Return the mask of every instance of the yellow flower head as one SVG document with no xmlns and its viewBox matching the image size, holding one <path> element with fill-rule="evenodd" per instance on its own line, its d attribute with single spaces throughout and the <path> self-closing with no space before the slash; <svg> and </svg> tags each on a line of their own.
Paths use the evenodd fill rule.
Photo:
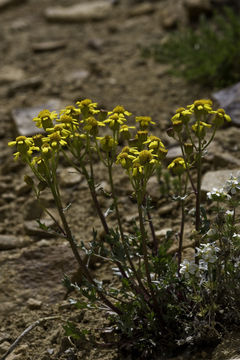
<svg viewBox="0 0 240 360">
<path fill-rule="evenodd" d="M 146 130 L 142 130 L 144 131 L 138 131 L 135 137 L 139 145 L 140 144 L 145 143 L 147 140 L 148 135 L 148 131 Z"/>
<path fill-rule="evenodd" d="M 77 120 L 78 119 L 81 112 L 80 109 L 75 108 L 74 106 L 70 105 L 71 106 L 66 106 L 65 109 L 61 110 L 60 113 L 62 115 L 68 115 L 72 117 Z"/>
<path fill-rule="evenodd" d="M 227 122 L 231 122 L 231 118 L 230 116 L 226 114 L 224 109 L 219 109 L 216 111 L 212 111 L 212 114 L 216 114 L 215 115 L 212 121 L 215 126 L 217 127 L 221 127 L 226 119 Z"/>
<path fill-rule="evenodd" d="M 116 163 L 121 165 L 124 169 L 129 169 L 132 165 L 132 160 L 131 156 L 132 157 L 129 153 L 130 152 L 124 152 L 122 149 L 122 151 L 117 157 Z"/>
<path fill-rule="evenodd" d="M 18 152 L 14 153 L 15 160 L 17 160 L 21 155 L 22 160 L 26 160 L 32 154 L 33 150 L 37 150 L 37 149 L 34 145 L 32 138 L 28 138 L 25 136 L 18 136 L 15 141 L 12 141 L 8 143 L 8 146 L 15 146 L 16 144 L 17 151 Z"/>
<path fill-rule="evenodd" d="M 157 162 L 156 159 L 153 158 L 157 156 L 152 154 L 152 150 L 142 150 L 139 154 L 137 159 L 135 160 L 140 162 L 138 163 L 143 166 L 156 163 Z"/>
<path fill-rule="evenodd" d="M 107 135 L 103 137 L 99 137 L 98 140 L 100 140 L 100 144 L 103 151 L 106 152 L 111 152 L 114 148 L 115 147 L 117 146 L 117 142 L 114 140 L 112 136 Z"/>
<path fill-rule="evenodd" d="M 168 165 L 168 169 L 169 169 L 176 175 L 182 175 L 183 173 L 186 169 L 186 165 L 184 159 L 181 157 L 179 157 L 175 159 Z"/>
<path fill-rule="evenodd" d="M 54 149 L 58 149 L 59 147 L 67 145 L 67 142 L 66 142 L 64 137 L 62 137 L 60 131 L 56 131 L 48 135 L 48 137 L 44 138 L 43 141 L 45 143 L 49 143 L 52 148 Z"/>
<path fill-rule="evenodd" d="M 147 116 L 137 116 L 135 119 L 135 121 L 139 123 L 140 127 L 141 130 L 145 130 L 149 128 L 150 124 L 155 124 L 157 123 L 153 122 L 151 117 Z"/>
<path fill-rule="evenodd" d="M 33 136 L 32 139 L 34 143 L 35 146 L 39 148 L 41 147 L 43 143 L 42 140 L 44 137 L 44 135 L 42 134 L 37 134 Z"/>
<path fill-rule="evenodd" d="M 86 118 L 84 122 L 84 125 L 83 130 L 90 134 L 91 135 L 95 136 L 97 135 L 99 130 L 99 126 L 106 126 L 101 122 L 97 121 L 93 116 L 89 116 L 91 117 Z"/>
<path fill-rule="evenodd" d="M 184 143 L 184 147 L 186 155 L 189 156 L 193 153 L 193 144 L 191 143 Z"/>
<path fill-rule="evenodd" d="M 92 115 L 98 114 L 101 111 L 97 109 L 96 109 L 98 104 L 97 103 L 93 103 L 92 100 L 88 99 L 83 99 L 85 100 L 79 101 L 75 104 L 80 108 L 80 110 L 84 117 L 88 117 Z"/>
<path fill-rule="evenodd" d="M 199 121 L 199 122 L 197 121 L 193 126 L 192 124 L 192 129 L 196 136 L 202 139 L 205 137 L 206 133 L 206 128 L 211 128 L 212 125 L 210 124 L 204 123 L 206 122 Z"/>
<path fill-rule="evenodd" d="M 159 162 L 160 160 L 161 162 L 164 158 L 165 160 L 166 154 L 167 156 L 168 150 L 164 147 L 159 147 L 156 154 L 157 154 Z"/>
<path fill-rule="evenodd" d="M 104 121 L 105 124 L 109 124 L 108 125 L 112 130 L 117 131 L 120 127 L 126 120 L 126 119 L 123 114 L 113 113 L 113 114 L 109 116 L 109 118 Z"/>
<path fill-rule="evenodd" d="M 192 113 L 193 112 L 182 107 L 176 110 L 176 114 L 171 118 L 171 120 L 174 124 L 175 121 L 180 121 L 185 124 L 189 122 L 190 121 L 190 117 Z"/>
<path fill-rule="evenodd" d="M 180 133 L 182 129 L 183 125 L 183 124 L 182 120 L 174 120 L 173 123 L 172 128 L 173 126 L 173 130 L 177 133 Z"/>
<path fill-rule="evenodd" d="M 120 129 L 120 133 L 123 139 L 128 140 L 131 138 L 131 134 L 129 130 L 132 129 L 136 128 L 134 127 L 136 126 L 129 126 L 125 124 L 121 126 Z"/>
<path fill-rule="evenodd" d="M 164 144 L 162 142 L 157 136 L 151 135 L 150 135 L 146 141 L 143 143 L 148 144 L 148 147 L 151 151 L 151 149 L 157 151 L 159 147 L 163 147 L 164 149 Z"/>
<path fill-rule="evenodd" d="M 199 99 L 201 100 L 196 100 L 192 105 L 188 105 L 188 109 L 191 111 L 194 111 L 196 115 L 201 114 L 211 114 L 212 110 L 212 101 L 209 99 Z"/>
<path fill-rule="evenodd" d="M 55 111 L 51 112 L 48 110 L 41 110 L 37 117 L 33 118 L 33 121 L 36 122 L 36 126 L 39 128 L 43 128 L 46 132 L 48 128 L 52 128 L 53 126 L 53 121 L 57 118 L 57 114 Z"/>
<path fill-rule="evenodd" d="M 108 112 L 108 115 L 115 114 L 126 116 L 131 116 L 132 114 L 126 110 L 125 109 L 123 106 L 119 105 L 115 107 L 112 111 Z"/>
<path fill-rule="evenodd" d="M 78 125 L 78 121 L 73 117 L 67 114 L 63 114 L 60 118 L 61 119 L 57 120 L 59 122 L 65 125 L 67 125 L 67 127 L 69 127 L 73 128 L 74 125 Z"/>
</svg>

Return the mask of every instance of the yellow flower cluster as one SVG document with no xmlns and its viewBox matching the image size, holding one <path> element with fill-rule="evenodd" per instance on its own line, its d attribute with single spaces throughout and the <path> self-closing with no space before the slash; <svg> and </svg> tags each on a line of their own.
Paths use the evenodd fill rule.
<svg viewBox="0 0 240 360">
<path fill-rule="evenodd" d="M 214 111 L 212 107 L 212 101 L 208 99 L 202 99 L 200 100 L 196 100 L 193 104 L 189 105 L 185 108 L 182 107 L 176 110 L 176 114 L 171 118 L 172 124 L 172 131 L 171 136 L 175 136 L 179 137 L 179 134 L 187 130 L 188 136 L 190 129 L 197 138 L 203 139 L 206 135 L 206 130 L 212 128 L 215 130 L 223 125 L 224 121 L 230 122 L 231 120 L 230 116 L 226 114 L 223 109 L 219 109 Z M 194 116 L 194 124 L 191 121 Z M 191 123 L 191 127 L 189 127 L 190 121 Z"/>
</svg>

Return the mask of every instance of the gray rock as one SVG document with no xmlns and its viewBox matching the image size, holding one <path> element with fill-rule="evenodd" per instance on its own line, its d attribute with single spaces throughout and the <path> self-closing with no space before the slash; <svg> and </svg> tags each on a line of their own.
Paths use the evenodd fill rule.
<svg viewBox="0 0 240 360">
<path fill-rule="evenodd" d="M 40 225 L 35 220 L 31 220 L 29 221 L 25 221 L 24 224 L 24 228 L 27 235 L 32 235 L 40 237 L 53 237 L 54 235 L 54 234 L 48 231 L 41 228 L 40 229 Z M 54 225 L 54 221 L 51 219 L 49 220 L 41 220 L 41 223 L 48 228 Z"/>
<path fill-rule="evenodd" d="M 231 116 L 232 122 L 235 126 L 240 126 L 240 82 L 236 84 L 219 91 L 212 94 L 213 98 L 218 102 L 221 108 L 224 108 L 227 114 Z"/>
<path fill-rule="evenodd" d="M 81 87 L 88 78 L 90 76 L 90 72 L 87 70 L 81 69 L 83 70 L 77 70 L 69 73 L 65 78 L 65 82 L 70 85 L 76 89 L 79 87 Z"/>
<path fill-rule="evenodd" d="M 68 167 L 68 168 L 63 169 L 60 174 L 60 182 L 63 187 L 71 187 L 81 182 L 83 178 L 81 177 L 83 176 L 72 167 Z"/>
<path fill-rule="evenodd" d="M 155 202 L 159 200 L 160 196 L 160 186 L 158 181 L 156 177 L 157 176 L 152 176 L 149 180 L 147 186 L 147 192 L 148 194 L 151 198 Z"/>
<path fill-rule="evenodd" d="M 158 230 L 155 232 L 155 236 L 159 239 L 161 239 L 165 238 L 168 232 L 172 232 L 173 231 L 172 228 L 164 228 L 160 230 Z"/>
<path fill-rule="evenodd" d="M 15 82 L 11 85 L 10 86 L 7 93 L 8 96 L 12 96 L 16 94 L 14 93 L 25 91 L 29 89 L 36 89 L 41 86 L 42 82 L 42 78 L 41 78 L 37 76 L 26 79 L 20 80 Z"/>
<path fill-rule="evenodd" d="M 8 235 L 0 235 L 0 250 L 10 250 L 27 246 L 32 242 L 30 238 L 20 236 Z"/>
<path fill-rule="evenodd" d="M 22 69 L 11 66 L 8 65 L 1 68 L 0 73 L 0 84 L 1 86 L 5 84 L 14 83 L 12 82 L 20 81 L 24 79 L 25 75 L 24 71 Z"/>
<path fill-rule="evenodd" d="M 225 183 L 231 176 L 232 175 L 236 176 L 237 172 L 239 172 L 240 169 L 235 169 L 233 170 L 224 170 L 210 171 L 206 173 L 203 177 L 202 182 L 202 192 L 205 193 L 211 191 L 212 191 L 213 188 L 218 188 L 216 189 L 222 188 Z"/>
<path fill-rule="evenodd" d="M 161 216 L 171 213 L 178 205 L 178 203 L 173 201 L 168 204 L 161 206 L 158 210 L 158 214 Z"/>
<path fill-rule="evenodd" d="M 180 146 L 173 146 L 175 147 L 171 147 L 168 151 L 166 158 L 169 162 L 169 163 L 173 161 L 174 159 L 178 157 L 182 157 L 182 153 L 181 148 Z"/>
<path fill-rule="evenodd" d="M 47 109 L 51 111 L 55 110 L 58 111 L 61 109 L 61 104 L 60 100 L 56 99 L 52 99 L 45 104 L 43 104 L 37 107 L 21 108 L 13 109 L 12 112 L 12 117 L 14 121 L 16 128 L 17 131 L 19 135 L 30 136 L 37 133 L 41 133 L 44 131 L 41 129 L 37 128 L 35 124 L 32 120 L 33 118 L 37 116 L 40 111 L 44 109 Z"/>
<path fill-rule="evenodd" d="M 137 5 L 132 8 L 129 13 L 130 16 L 140 16 L 153 13 L 155 10 L 155 8 L 151 3 L 145 2 L 144 3 Z"/>
<path fill-rule="evenodd" d="M 188 19 L 191 21 L 198 19 L 201 14 L 208 14 L 212 12 L 212 8 L 211 5 L 210 0 L 185 0 L 184 3 L 185 8 L 187 13 Z"/>
<path fill-rule="evenodd" d="M 231 155 L 231 154 L 219 152 L 215 152 L 213 156 L 213 160 L 212 161 L 215 166 L 224 167 L 226 168 L 227 166 L 232 165 L 240 168 L 240 160 L 237 158 Z"/>
<path fill-rule="evenodd" d="M 100 1 L 88 2 L 74 5 L 66 7 L 60 7 L 62 6 L 47 8 L 45 14 L 45 15 L 48 20 L 69 22 L 76 21 L 76 22 L 81 21 L 98 20 L 102 20 L 109 16 L 112 6 L 109 1 L 99 0 Z"/>
<path fill-rule="evenodd" d="M 29 298 L 26 303 L 29 309 L 32 310 L 37 310 L 41 308 L 42 304 L 42 302 L 38 300 L 33 298 Z"/>
<path fill-rule="evenodd" d="M 53 51 L 60 49 L 65 48 L 67 44 L 66 41 L 62 40 L 54 40 L 50 41 L 44 41 L 32 44 L 32 48 L 34 52 L 38 52 Z"/>
</svg>

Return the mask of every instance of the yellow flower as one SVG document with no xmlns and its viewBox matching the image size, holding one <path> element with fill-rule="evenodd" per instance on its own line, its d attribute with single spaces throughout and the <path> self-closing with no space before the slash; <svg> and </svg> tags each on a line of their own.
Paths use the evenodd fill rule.
<svg viewBox="0 0 240 360">
<path fill-rule="evenodd" d="M 188 105 L 188 109 L 195 112 L 195 114 L 211 114 L 212 110 L 212 101 L 208 99 L 202 99 L 194 101 L 194 103 L 190 105 Z"/>
<path fill-rule="evenodd" d="M 174 124 L 175 121 L 182 121 L 185 125 L 190 119 L 190 117 L 192 113 L 193 112 L 182 107 L 176 110 L 176 114 L 171 118 L 171 120 Z"/>
<path fill-rule="evenodd" d="M 224 109 L 219 109 L 216 111 L 212 111 L 212 114 L 216 114 L 215 115 L 212 121 L 214 125 L 218 127 L 222 126 L 225 120 L 228 122 L 231 122 L 231 118 L 230 116 L 226 114 Z"/>
<path fill-rule="evenodd" d="M 181 132 L 183 125 L 183 124 L 182 120 L 174 120 L 173 123 L 173 130 L 177 133 Z"/>
<path fill-rule="evenodd" d="M 46 132 L 48 128 L 52 128 L 53 126 L 53 121 L 57 118 L 57 114 L 55 111 L 51 112 L 48 110 L 41 110 L 37 117 L 33 118 L 33 121 L 36 122 L 36 126 L 39 128 L 43 128 Z"/>
<path fill-rule="evenodd" d="M 47 136 L 47 137 L 43 139 L 43 142 L 46 143 L 46 142 L 50 144 L 50 145 L 53 149 L 58 148 L 62 146 L 68 145 L 67 144 L 67 142 L 66 142 L 64 137 L 61 136 L 60 131 L 55 131 Z"/>
<path fill-rule="evenodd" d="M 147 116 L 137 116 L 135 119 L 136 122 L 139 122 L 140 126 L 140 129 L 143 130 L 148 129 L 149 125 L 151 124 L 155 124 L 157 123 L 153 122 L 151 117 Z"/>
<path fill-rule="evenodd" d="M 17 160 L 21 155 L 22 160 L 26 160 L 32 154 L 33 150 L 39 150 L 34 145 L 32 138 L 28 138 L 25 136 L 18 136 L 15 141 L 12 141 L 8 143 L 8 146 L 15 146 L 16 144 L 17 151 L 18 152 L 14 153 L 15 160 Z"/>
<path fill-rule="evenodd" d="M 204 123 L 206 122 L 199 121 L 199 122 L 197 121 L 193 126 L 192 124 L 192 129 L 197 137 L 201 138 L 205 138 L 204 137 L 206 133 L 206 129 L 205 131 L 206 128 L 211 128 L 212 125 L 210 124 Z"/>
<path fill-rule="evenodd" d="M 57 120 L 57 121 L 73 128 L 73 125 L 79 125 L 78 121 L 74 118 L 71 116 L 67 114 L 63 114 L 63 116 L 62 114 L 59 120 Z"/>
<path fill-rule="evenodd" d="M 182 175 L 182 174 L 186 169 L 186 165 L 184 159 L 181 157 L 179 157 L 175 159 L 168 165 L 168 169 L 169 169 L 176 175 Z"/>
<path fill-rule="evenodd" d="M 105 126 L 105 124 L 96 120 L 93 116 L 86 118 L 84 121 L 84 125 L 83 130 L 90 134 L 91 135 L 95 136 L 97 135 L 99 130 L 99 126 Z"/>
<path fill-rule="evenodd" d="M 121 115 L 120 114 L 127 116 L 131 116 L 132 114 L 130 112 L 126 111 L 124 107 L 120 105 L 116 106 L 113 110 L 113 111 L 108 112 L 108 115 L 115 114 Z"/>
<path fill-rule="evenodd" d="M 123 114 L 113 113 L 109 118 L 104 121 L 104 123 L 109 125 L 110 129 L 115 130 L 115 131 L 119 129 L 122 124 L 126 121 L 126 119 Z"/>
<path fill-rule="evenodd" d="M 134 126 L 129 126 L 125 124 L 126 125 L 122 125 L 120 128 L 120 133 L 123 139 L 128 140 L 131 138 L 131 134 L 129 130 L 129 129 L 133 129 L 136 127 Z"/>
<path fill-rule="evenodd" d="M 132 176 L 136 178 L 137 177 L 142 177 L 143 175 L 143 168 L 144 170 L 143 166 L 136 162 L 133 167 L 132 170 Z"/>
<path fill-rule="evenodd" d="M 114 138 L 108 135 L 107 135 L 103 137 L 99 137 L 96 139 L 100 140 L 100 144 L 103 151 L 106 152 L 110 152 L 114 149 L 113 148 L 117 146 L 117 142 L 113 139 Z"/>
<path fill-rule="evenodd" d="M 144 165 L 153 164 L 157 162 L 157 160 L 153 158 L 157 156 L 155 155 L 153 155 L 152 152 L 154 150 L 142 150 L 139 154 L 137 159 L 132 162 L 138 161 L 140 165 Z"/>
<path fill-rule="evenodd" d="M 146 141 L 143 143 L 148 144 L 148 149 L 158 150 L 159 147 L 163 147 L 164 149 L 164 145 L 160 139 L 160 138 L 157 137 L 153 135 L 150 135 Z"/>
<path fill-rule="evenodd" d="M 91 115 L 97 114 L 101 111 L 97 109 L 96 109 L 98 104 L 97 103 L 93 103 L 92 100 L 88 99 L 83 99 L 85 100 L 79 101 L 75 104 L 80 108 L 80 110 L 84 117 L 89 117 Z"/>
<path fill-rule="evenodd" d="M 62 115 L 68 115 L 74 118 L 74 119 L 78 119 L 81 112 L 80 109 L 74 108 L 76 107 L 69 105 L 71 106 L 66 106 L 65 109 L 61 110 L 60 113 Z"/>
</svg>

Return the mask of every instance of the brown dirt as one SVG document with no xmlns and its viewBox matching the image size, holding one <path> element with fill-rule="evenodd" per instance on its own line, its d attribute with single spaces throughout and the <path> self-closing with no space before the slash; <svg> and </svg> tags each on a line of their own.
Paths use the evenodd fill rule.
<svg viewBox="0 0 240 360">
<path fill-rule="evenodd" d="M 32 194 L 21 188 L 26 168 L 12 161 L 12 150 L 7 147 L 7 143 L 17 134 L 11 116 L 11 111 L 15 108 L 38 106 L 53 98 L 58 98 L 65 104 L 69 104 L 80 98 L 90 98 L 109 109 L 120 103 L 137 115 L 150 115 L 158 124 L 156 132 L 168 144 L 169 140 L 164 132 L 168 125 L 168 120 L 177 107 L 192 103 L 194 99 L 210 96 L 209 90 L 203 89 L 197 85 L 188 85 L 183 80 L 168 76 L 165 66 L 140 58 L 139 45 L 147 45 L 164 37 L 166 33 L 161 26 L 161 10 L 175 3 L 170 0 L 161 1 L 160 11 L 135 17 L 128 16 L 131 9 L 135 6 L 134 2 L 123 1 L 113 9 L 112 14 L 105 21 L 74 24 L 47 22 L 44 17 L 44 11 L 47 7 L 56 5 L 55 0 L 29 0 L 17 6 L 10 7 L 0 12 L 0 69 L 8 66 L 24 70 L 25 78 L 38 77 L 42 83 L 36 88 L 12 88 L 12 84 L 0 84 L 0 169 L 1 173 L 0 188 L 3 196 L 0 200 L 0 211 L 1 217 L 0 230 L 1 234 L 11 234 L 25 237 L 31 244 L 21 249 L 15 249 L 0 252 L 0 346 L 4 339 L 10 344 L 28 326 L 40 318 L 48 316 L 57 316 L 54 320 L 48 321 L 25 336 L 20 345 L 8 359 L 34 360 L 61 359 L 112 359 L 120 358 L 114 349 L 106 349 L 98 348 L 93 345 L 77 349 L 63 334 L 62 325 L 67 321 L 77 321 L 87 328 L 94 329 L 96 339 L 102 341 L 101 332 L 107 322 L 100 313 L 86 313 L 76 309 L 64 300 L 66 290 L 62 284 L 63 273 L 73 274 L 77 267 L 68 245 L 60 238 L 26 235 L 24 222 L 34 217 L 32 213 L 36 208 Z M 79 184 L 64 191 L 64 201 L 73 203 L 68 213 L 72 227 L 78 241 L 90 241 L 93 227 L 100 232 L 101 228 L 91 203 L 86 185 L 83 181 Z M 136 212 L 134 206 L 124 193 L 126 184 L 123 176 L 118 170 L 116 178 L 118 186 L 123 213 L 133 216 Z M 66 48 L 51 51 L 33 52 L 32 44 L 50 40 L 65 40 Z M 178 222 L 174 219 L 177 210 L 172 212 L 169 219 L 158 217 L 156 209 L 154 215 L 158 227 L 171 227 L 177 230 Z M 93 275 L 107 281 L 111 280 L 110 272 L 105 264 L 96 264 Z M 72 71 L 86 70 L 90 73 L 87 79 L 79 83 L 71 81 Z M 229 134 L 229 138 L 237 140 L 240 132 L 236 129 L 229 128 L 218 135 L 218 143 Z M 106 178 L 104 168 L 96 164 L 100 182 Z M 34 299 L 40 302 L 39 309 L 32 309 L 29 299 Z M 109 202 L 103 195 L 99 195 L 102 206 L 107 209 Z M 70 5 L 77 1 L 58 0 L 57 5 Z M 234 140 L 225 142 L 225 151 L 230 151 Z"/>
</svg>

